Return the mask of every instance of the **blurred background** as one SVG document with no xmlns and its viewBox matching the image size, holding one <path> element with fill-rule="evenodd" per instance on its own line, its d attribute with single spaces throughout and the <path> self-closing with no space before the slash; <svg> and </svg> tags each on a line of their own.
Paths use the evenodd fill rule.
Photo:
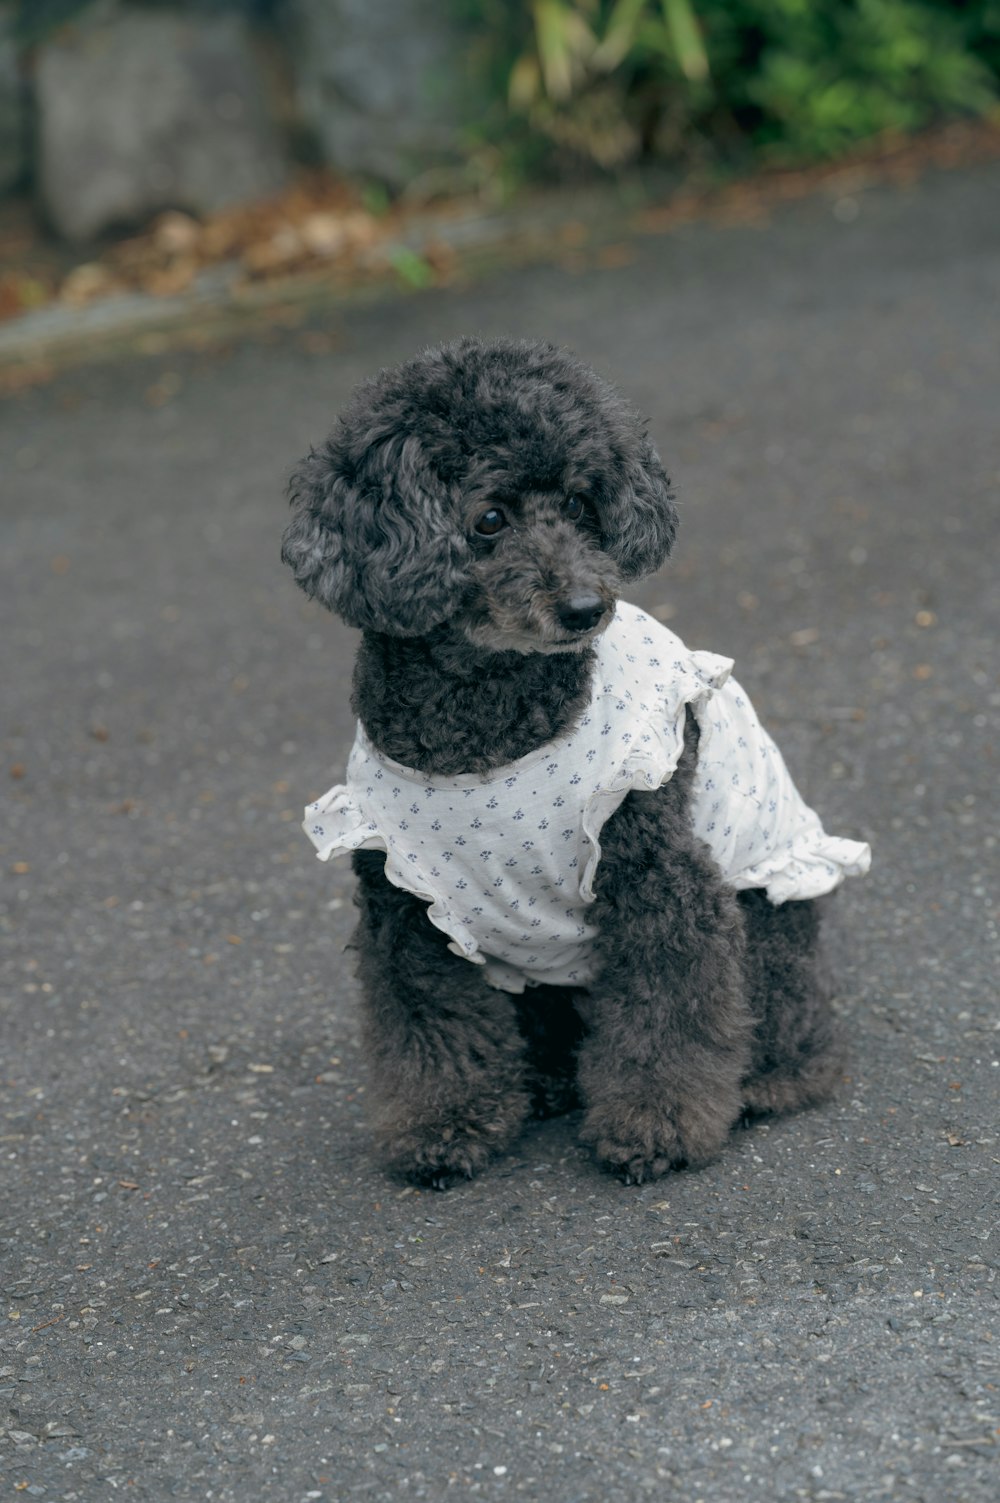
<svg viewBox="0 0 1000 1503">
<path fill-rule="evenodd" d="M 762 168 L 801 169 L 860 150 L 898 155 L 914 132 L 953 125 L 930 149 L 959 158 L 976 142 L 1000 137 L 1000 0 L 435 0 L 0 0 L 0 324 L 46 309 L 74 310 L 128 293 L 174 299 L 196 287 L 218 294 L 288 279 L 389 273 L 416 287 L 448 278 L 456 238 L 434 228 L 464 215 L 508 213 L 528 192 L 613 182 L 637 184 L 656 198 L 713 187 Z"/>
</svg>

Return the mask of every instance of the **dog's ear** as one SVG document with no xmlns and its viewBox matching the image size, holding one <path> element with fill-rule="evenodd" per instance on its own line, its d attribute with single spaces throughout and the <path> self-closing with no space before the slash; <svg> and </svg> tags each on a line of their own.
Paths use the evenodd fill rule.
<svg viewBox="0 0 1000 1503">
<path fill-rule="evenodd" d="M 311 451 L 294 472 L 288 488 L 294 515 L 283 536 L 282 555 L 302 589 L 352 626 L 403 636 L 424 634 L 452 613 L 469 554 L 468 542 L 447 518 L 447 499 L 423 467 L 418 440 L 396 436 L 374 443 L 355 460 L 344 437 L 336 436 L 319 449 Z"/>
<path fill-rule="evenodd" d="M 673 546 L 679 520 L 669 480 L 658 454 L 648 438 L 643 437 L 633 452 L 635 456 L 627 466 L 624 482 L 613 497 L 601 507 L 601 531 L 605 550 L 618 565 L 624 578 L 632 579 L 654 572 L 665 561 Z"/>
</svg>

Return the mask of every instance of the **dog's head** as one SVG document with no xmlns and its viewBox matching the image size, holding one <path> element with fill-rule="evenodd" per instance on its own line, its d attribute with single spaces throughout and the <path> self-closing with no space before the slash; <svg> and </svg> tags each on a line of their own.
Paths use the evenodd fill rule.
<svg viewBox="0 0 1000 1503">
<path fill-rule="evenodd" d="M 465 339 L 420 355 L 361 386 L 330 439 L 298 465 L 289 487 L 295 516 L 285 532 L 282 554 L 303 589 L 352 625 L 400 636 L 418 636 L 447 623 L 483 648 L 526 652 L 575 650 L 585 645 L 609 622 L 621 583 L 657 569 L 670 551 L 678 522 L 668 478 L 639 418 L 609 386 L 573 357 L 549 344 Z"/>
</svg>

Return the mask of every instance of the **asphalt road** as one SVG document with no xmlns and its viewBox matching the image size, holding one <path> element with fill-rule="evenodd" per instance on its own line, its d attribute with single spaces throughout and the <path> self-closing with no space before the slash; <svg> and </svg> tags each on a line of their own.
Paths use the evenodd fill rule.
<svg viewBox="0 0 1000 1503">
<path fill-rule="evenodd" d="M 709 1503 L 784 1499 L 992 1503 L 1000 1483 L 1000 1342 L 989 1240 L 998 1188 L 997 857 L 997 501 L 1000 490 L 1000 168 L 995 166 L 789 205 L 767 224 L 692 225 L 587 258 L 370 306 L 225 353 L 138 359 L 68 374 L 3 408 L 4 880 L 0 1416 L 0 1497 L 259 1500 L 519 1497 L 569 1503 L 654 1497 Z M 684 501 L 676 562 L 635 593 L 691 643 L 730 655 L 827 828 L 873 842 L 873 874 L 838 894 L 835 950 L 855 1058 L 839 1099 L 827 1108 L 740 1133 L 713 1167 L 630 1190 L 595 1169 L 566 1119 L 538 1126 L 485 1178 L 439 1196 L 394 1183 L 372 1155 L 357 1041 L 357 992 L 343 948 L 351 926 L 350 873 L 316 862 L 298 824 L 302 805 L 337 778 L 350 738 L 351 634 L 303 600 L 277 561 L 285 474 L 360 377 L 424 344 L 467 331 L 544 335 L 568 344 L 619 381 L 645 410 Z"/>
</svg>

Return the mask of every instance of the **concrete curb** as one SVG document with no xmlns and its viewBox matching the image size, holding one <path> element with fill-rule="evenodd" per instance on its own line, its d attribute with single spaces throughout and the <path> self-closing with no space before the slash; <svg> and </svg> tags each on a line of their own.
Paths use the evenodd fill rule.
<svg viewBox="0 0 1000 1503">
<path fill-rule="evenodd" d="M 416 288 L 412 272 L 429 251 L 427 286 L 450 285 L 501 266 L 524 265 L 550 260 L 571 262 L 638 233 L 665 233 L 692 219 L 717 216 L 722 223 L 753 217 L 759 222 L 781 203 L 825 193 L 835 199 L 887 182 L 910 184 L 929 170 L 948 171 L 1000 156 L 1000 119 L 980 121 L 951 123 L 912 138 L 878 140 L 839 160 L 784 170 L 764 170 L 714 185 L 693 183 L 676 170 L 646 169 L 615 184 L 528 191 L 504 209 L 457 203 L 409 215 L 398 234 L 379 242 L 356 265 L 323 267 L 277 280 L 250 282 L 238 261 L 206 268 L 186 291 L 166 297 L 137 292 L 112 295 L 83 308 L 49 305 L 0 326 L 0 389 L 30 384 L 64 365 L 94 361 L 124 353 L 155 353 L 178 346 L 202 346 L 268 327 L 281 327 Z"/>
<path fill-rule="evenodd" d="M 478 206 L 445 213 L 427 213 L 409 219 L 404 233 L 378 244 L 364 261 L 350 267 L 330 267 L 265 282 L 249 283 L 238 261 L 205 269 L 185 292 L 164 297 L 138 292 L 114 294 L 79 309 L 52 304 L 0 326 L 0 374 L 102 359 L 128 350 L 153 353 L 180 344 L 204 345 L 266 324 L 297 323 L 308 316 L 416 289 L 401 268 L 432 249 L 449 262 L 446 276 L 429 275 L 429 287 L 479 274 L 498 264 L 528 264 L 594 247 L 634 232 L 637 213 L 664 198 L 672 185 L 659 180 L 612 188 L 527 195 L 508 211 L 487 211 Z"/>
</svg>

